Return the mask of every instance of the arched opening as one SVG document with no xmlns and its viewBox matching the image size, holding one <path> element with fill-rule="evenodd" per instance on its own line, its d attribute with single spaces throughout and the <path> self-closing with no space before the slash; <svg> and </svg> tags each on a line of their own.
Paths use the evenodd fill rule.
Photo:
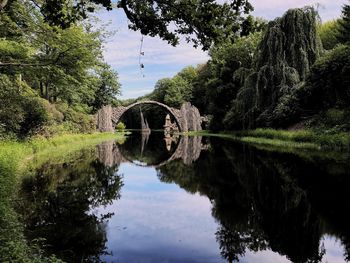
<svg viewBox="0 0 350 263">
<path fill-rule="evenodd" d="M 119 118 L 114 125 L 117 125 L 117 123 L 122 122 L 125 124 L 127 129 L 141 129 L 141 118 L 140 111 L 142 111 L 143 117 L 148 122 L 150 129 L 157 130 L 162 130 L 164 125 L 166 116 L 169 115 L 172 122 L 176 124 L 180 132 L 181 128 L 179 121 L 172 111 L 171 108 L 158 102 L 147 101 L 149 102 L 141 102 L 133 104 L 126 108 L 122 113 Z"/>
</svg>

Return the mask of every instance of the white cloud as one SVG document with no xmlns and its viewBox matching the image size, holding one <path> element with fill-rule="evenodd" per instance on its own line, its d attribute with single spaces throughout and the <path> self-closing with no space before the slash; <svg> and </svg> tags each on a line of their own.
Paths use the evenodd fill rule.
<svg viewBox="0 0 350 263">
<path fill-rule="evenodd" d="M 346 3 L 346 0 L 282 0 L 284 1 L 278 0 L 250 0 L 255 9 L 254 13 L 255 15 L 264 17 L 268 19 L 272 19 L 283 14 L 287 9 L 308 6 L 317 6 L 319 3 L 319 11 L 321 18 L 325 21 L 339 17 L 341 12 L 341 8 L 344 3 Z"/>
</svg>

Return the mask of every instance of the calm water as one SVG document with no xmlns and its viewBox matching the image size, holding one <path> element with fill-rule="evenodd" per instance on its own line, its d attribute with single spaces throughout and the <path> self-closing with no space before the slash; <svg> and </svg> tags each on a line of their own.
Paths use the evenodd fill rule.
<svg viewBox="0 0 350 263">
<path fill-rule="evenodd" d="M 321 153 L 311 154 L 300 151 L 296 153 L 279 153 L 266 149 L 259 149 L 219 138 L 192 137 L 164 138 L 163 133 L 133 134 L 121 145 L 112 141 L 104 143 L 95 148 L 71 154 L 67 160 L 52 160 L 31 171 L 22 182 L 20 196 L 23 201 L 18 207 L 19 213 L 23 215 L 27 237 L 34 242 L 44 242 L 46 254 L 54 253 L 60 258 L 68 262 L 150 262 L 155 263 L 192 262 L 345 262 L 350 256 L 349 198 L 350 174 L 350 157 L 344 154 Z"/>
</svg>

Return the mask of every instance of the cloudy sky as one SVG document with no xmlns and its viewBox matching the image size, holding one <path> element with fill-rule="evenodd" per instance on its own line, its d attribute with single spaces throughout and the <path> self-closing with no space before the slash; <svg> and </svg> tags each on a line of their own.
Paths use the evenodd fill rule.
<svg viewBox="0 0 350 263">
<path fill-rule="evenodd" d="M 106 61 L 119 73 L 119 78 L 122 85 L 122 99 L 135 98 L 146 94 L 152 91 L 157 80 L 166 77 L 172 77 L 184 67 L 190 65 L 196 65 L 205 62 L 208 58 L 207 54 L 198 49 L 194 49 L 191 44 L 182 43 L 177 47 L 173 47 L 157 38 L 145 37 L 143 44 L 143 50 L 145 54 L 142 58 L 142 62 L 146 67 L 141 71 L 139 64 L 139 56 L 141 41 L 141 35 L 139 32 L 129 31 L 127 25 L 128 23 L 124 13 L 119 10 L 114 10 L 110 12 L 105 11 L 100 13 L 99 16 L 103 23 L 110 22 L 110 28 L 116 31 L 115 35 L 109 39 L 105 46 L 104 56 Z M 288 9 L 294 7 L 302 7 L 306 5 L 312 5 L 319 4 L 319 12 L 323 21 L 325 21 L 339 17 L 341 13 L 341 7 L 348 0 L 250 0 L 255 9 L 253 15 L 265 18 L 269 20 L 281 15 Z"/>
</svg>

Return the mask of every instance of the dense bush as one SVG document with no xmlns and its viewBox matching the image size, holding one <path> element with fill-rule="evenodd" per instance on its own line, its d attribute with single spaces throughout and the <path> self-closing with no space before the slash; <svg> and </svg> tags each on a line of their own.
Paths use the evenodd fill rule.
<svg viewBox="0 0 350 263">
<path fill-rule="evenodd" d="M 325 111 L 323 111 L 314 116 L 307 121 L 307 125 L 311 128 L 320 131 L 329 133 L 333 133 L 346 132 L 350 131 L 350 108 L 342 109 L 341 109 L 332 108 Z"/>
<path fill-rule="evenodd" d="M 191 66 L 185 68 L 172 78 L 167 78 L 161 79 L 156 83 L 154 91 L 150 94 L 144 97 L 161 102 L 174 107 L 179 107 L 185 102 L 190 100 L 192 96 L 192 92 L 193 82 L 197 75 L 197 70 Z"/>
<path fill-rule="evenodd" d="M 313 67 L 307 80 L 305 86 L 305 90 L 306 94 L 304 94 L 305 98 L 303 98 L 302 105 L 304 109 L 317 111 L 323 109 L 328 109 L 334 107 L 342 108 L 350 106 L 350 45 L 344 45 L 336 48 L 329 53 L 318 60 Z"/>
<path fill-rule="evenodd" d="M 93 117 L 88 114 L 81 106 L 70 106 L 66 103 L 52 104 L 46 100 L 41 98 L 29 87 L 23 82 L 21 83 L 4 75 L 0 75 L 0 138 L 22 138 L 38 134 L 47 137 L 59 134 L 68 133 L 90 133 L 95 131 L 95 122 Z"/>
<path fill-rule="evenodd" d="M 323 48 L 327 49 L 325 50 L 330 50 L 336 47 L 336 45 L 340 43 L 338 39 L 340 24 L 339 20 L 334 20 L 326 22 L 319 26 L 318 31 L 322 42 Z"/>
<path fill-rule="evenodd" d="M 86 113 L 83 108 L 82 108 L 78 106 L 70 106 L 66 103 L 56 104 L 56 108 L 63 114 L 63 118 L 64 124 L 67 130 L 74 133 L 90 133 L 94 131 L 96 127 L 95 123 L 94 118 Z"/>
<path fill-rule="evenodd" d="M 8 135 L 12 135 L 20 137 L 24 137 L 35 133 L 39 127 L 43 125 L 48 121 L 49 117 L 45 107 L 44 101 L 40 98 L 27 86 L 23 83 L 18 83 L 15 79 L 11 79 L 4 75 L 0 75 L 0 124 L 2 131 Z"/>
<path fill-rule="evenodd" d="M 116 130 L 119 131 L 124 131 L 126 129 L 126 125 L 122 122 L 119 122 L 116 126 Z"/>
<path fill-rule="evenodd" d="M 309 126 L 337 127 L 341 130 L 348 129 L 350 118 L 341 117 L 350 107 L 350 46 L 346 46 L 342 45 L 337 47 L 316 61 L 312 68 L 305 82 L 301 82 L 299 85 L 295 86 L 291 93 L 281 99 L 271 115 L 272 120 L 282 126 L 286 126 L 304 119 L 310 118 Z"/>
</svg>

